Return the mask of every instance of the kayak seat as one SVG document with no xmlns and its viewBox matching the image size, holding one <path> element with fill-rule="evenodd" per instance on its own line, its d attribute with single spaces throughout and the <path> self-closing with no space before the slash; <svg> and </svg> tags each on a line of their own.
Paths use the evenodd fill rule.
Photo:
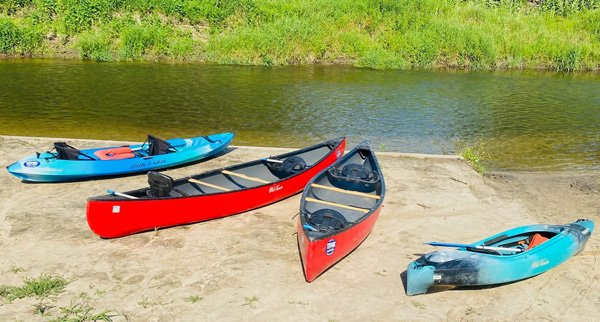
<svg viewBox="0 0 600 322">
<path fill-rule="evenodd" d="M 344 216 L 340 213 L 334 210 L 330 209 L 320 209 L 309 215 L 311 216 L 306 221 L 313 227 L 322 232 L 330 232 L 340 230 L 347 226 L 348 222 Z"/>
<path fill-rule="evenodd" d="M 116 147 L 118 148 L 113 148 L 94 151 L 94 155 L 101 160 L 117 160 L 131 158 L 135 157 L 135 155 L 129 147 Z"/>
<path fill-rule="evenodd" d="M 530 239 L 529 244 L 526 250 L 532 249 L 533 248 L 541 244 L 547 240 L 549 239 L 545 237 L 538 233 L 535 233 Z"/>
<path fill-rule="evenodd" d="M 57 158 L 63 160 L 79 160 L 79 156 L 81 155 L 87 158 L 87 159 L 94 160 L 93 158 L 85 154 L 84 154 L 79 150 L 71 146 L 64 142 L 54 142 L 54 148 L 57 152 Z"/>
<path fill-rule="evenodd" d="M 163 139 L 154 136 L 150 134 L 148 134 L 148 136 L 147 141 L 149 146 L 148 151 L 148 155 L 152 156 L 157 155 L 166 154 L 172 152 L 173 152 L 174 148 L 172 147 L 170 143 Z"/>
</svg>

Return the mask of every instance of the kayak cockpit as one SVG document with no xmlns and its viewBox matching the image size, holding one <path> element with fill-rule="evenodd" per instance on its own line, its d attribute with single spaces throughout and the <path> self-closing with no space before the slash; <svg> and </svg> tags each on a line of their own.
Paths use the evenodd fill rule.
<svg viewBox="0 0 600 322">
<path fill-rule="evenodd" d="M 466 247 L 467 250 L 473 252 L 486 253 L 500 255 L 512 255 L 526 252 L 542 244 L 555 236 L 560 232 L 550 231 L 530 231 L 527 232 L 511 236 L 504 234 L 495 237 L 483 242 L 482 245 L 485 248 Z M 506 247 L 506 251 L 502 249 Z"/>
</svg>

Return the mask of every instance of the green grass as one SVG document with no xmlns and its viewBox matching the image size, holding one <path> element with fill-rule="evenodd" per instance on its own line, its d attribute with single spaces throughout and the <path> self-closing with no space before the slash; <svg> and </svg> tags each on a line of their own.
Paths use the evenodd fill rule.
<svg viewBox="0 0 600 322">
<path fill-rule="evenodd" d="M 116 60 L 185 60 L 217 63 L 272 66 L 321 63 L 326 64 L 343 64 L 374 68 L 452 68 L 469 69 L 542 68 L 560 71 L 600 70 L 600 0 L 342 0 L 338 1 L 316 0 L 14 0 L 0 0 L 0 54 L 41 57 L 61 55 L 99 61 Z M 56 34 L 56 38 L 46 36 Z"/>
<path fill-rule="evenodd" d="M 200 301 L 204 298 L 202 296 L 196 295 L 190 295 L 184 299 L 185 301 L 191 303 L 195 303 Z"/>
<path fill-rule="evenodd" d="M 462 148 L 460 154 L 478 173 L 483 174 L 485 173 L 486 169 L 483 161 L 487 158 L 487 154 L 484 148 L 484 143 L 480 143 L 473 146 L 467 146 Z"/>
<path fill-rule="evenodd" d="M 120 316 L 126 317 L 125 315 L 117 313 L 114 311 L 109 310 L 100 312 L 94 312 L 94 310 L 89 304 L 84 301 L 77 301 L 71 301 L 70 306 L 60 307 L 59 315 L 50 320 L 52 322 L 60 322 L 67 321 L 72 322 L 103 321 L 108 322 L 113 321 L 113 317 Z"/>
<path fill-rule="evenodd" d="M 29 278 L 24 280 L 24 285 L 19 287 L 14 286 L 0 285 L 0 298 L 2 298 L 9 302 L 27 297 L 34 297 L 40 299 L 47 298 L 62 293 L 69 282 L 63 277 L 46 275 L 43 274 L 36 278 Z"/>
</svg>

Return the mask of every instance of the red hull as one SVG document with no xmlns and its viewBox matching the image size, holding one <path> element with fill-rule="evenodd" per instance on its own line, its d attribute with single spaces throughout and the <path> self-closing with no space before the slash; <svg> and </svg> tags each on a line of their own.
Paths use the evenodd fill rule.
<svg viewBox="0 0 600 322">
<path fill-rule="evenodd" d="M 372 230 L 380 214 L 381 204 L 368 218 L 349 229 L 341 232 L 338 234 L 320 239 L 310 240 L 307 236 L 302 226 L 301 219 L 298 220 L 298 241 L 305 277 L 307 282 L 311 282 L 326 270 L 345 257 L 363 242 Z M 328 243 L 330 246 L 328 250 Z"/>
<path fill-rule="evenodd" d="M 88 200 L 87 207 L 87 219 L 89 227 L 98 235 L 104 238 L 114 238 L 155 229 L 199 222 L 233 215 L 264 206 L 286 198 L 300 192 L 314 176 L 337 160 L 343 154 L 345 146 L 345 139 L 324 159 L 307 170 L 290 178 L 265 185 L 243 190 L 181 198 L 142 200 Z"/>
</svg>

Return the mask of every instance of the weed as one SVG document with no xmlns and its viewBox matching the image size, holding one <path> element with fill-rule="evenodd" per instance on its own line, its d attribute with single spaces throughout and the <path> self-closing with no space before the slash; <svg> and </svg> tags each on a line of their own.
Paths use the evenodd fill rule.
<svg viewBox="0 0 600 322">
<path fill-rule="evenodd" d="M 12 272 L 16 274 L 21 272 L 25 272 L 25 269 L 21 267 L 13 267 L 11 270 Z"/>
<path fill-rule="evenodd" d="M 0 296 L 10 302 L 14 301 L 15 299 L 19 299 L 27 297 L 34 297 L 41 299 L 49 298 L 63 292 L 65 287 L 69 282 L 64 278 L 56 276 L 51 276 L 42 274 L 39 278 L 27 279 L 24 280 L 24 285 L 20 287 L 8 286 L 4 285 L 0 286 Z"/>
<path fill-rule="evenodd" d="M 140 302 L 139 300 L 138 305 L 140 305 L 144 308 L 146 308 L 150 306 L 164 306 L 174 302 L 174 300 L 168 302 L 156 301 L 151 301 L 147 298 L 145 296 Z"/>
<path fill-rule="evenodd" d="M 422 310 L 426 308 L 425 304 L 422 303 L 414 300 L 413 299 L 412 304 L 415 308 L 420 309 Z"/>
<path fill-rule="evenodd" d="M 474 170 L 481 174 L 484 174 L 486 169 L 483 163 L 486 158 L 487 160 L 487 154 L 485 151 L 483 141 L 473 146 L 466 146 L 461 149 L 460 155 L 472 166 Z"/>
<path fill-rule="evenodd" d="M 110 310 L 95 313 L 92 307 L 85 300 L 79 299 L 77 300 L 71 301 L 70 305 L 65 307 L 60 307 L 60 312 L 59 316 L 55 319 L 51 320 L 52 322 L 67 321 L 77 322 L 98 321 L 102 321 L 109 322 L 113 320 L 112 318 L 118 316 L 123 316 L 127 321 L 127 317 L 123 314 L 118 313 L 114 311 Z"/>
<path fill-rule="evenodd" d="M 195 303 L 200 301 L 204 298 L 203 297 L 196 295 L 190 295 L 184 299 L 185 301 L 191 303 Z"/>
<path fill-rule="evenodd" d="M 244 302 L 242 305 L 243 306 L 248 306 L 253 309 L 256 308 L 256 303 L 260 302 L 259 301 L 258 297 L 254 295 L 250 297 L 245 297 Z"/>
</svg>

